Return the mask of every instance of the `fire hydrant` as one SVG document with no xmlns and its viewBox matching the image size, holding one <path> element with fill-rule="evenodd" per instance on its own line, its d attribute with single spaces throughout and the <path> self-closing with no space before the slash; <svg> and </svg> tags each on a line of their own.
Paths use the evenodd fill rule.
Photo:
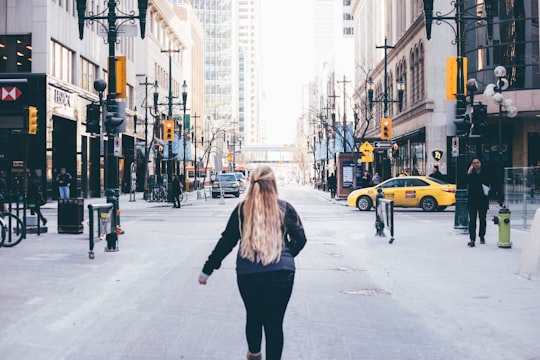
<svg viewBox="0 0 540 360">
<path fill-rule="evenodd" d="M 496 245 L 501 248 L 512 248 L 512 243 L 510 240 L 510 229 L 511 231 L 510 220 L 511 214 L 510 210 L 503 206 L 498 212 L 498 216 L 494 216 L 493 219 L 494 224 L 498 225 L 499 229 L 499 239 Z"/>
</svg>

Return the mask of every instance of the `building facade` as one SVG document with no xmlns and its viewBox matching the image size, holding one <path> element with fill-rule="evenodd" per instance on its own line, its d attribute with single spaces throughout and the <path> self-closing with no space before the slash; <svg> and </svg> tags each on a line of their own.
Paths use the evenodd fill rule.
<svg viewBox="0 0 540 360">
<path fill-rule="evenodd" d="M 146 74 L 149 82 L 157 81 L 165 86 L 169 84 L 168 57 L 160 51 L 171 47 L 187 48 L 192 42 L 178 33 L 180 21 L 166 1 L 159 0 L 149 1 L 146 34 L 146 40 L 139 42 L 140 37 L 138 20 L 136 28 L 126 27 L 115 45 L 115 55 L 126 58 L 126 84 L 125 95 L 119 96 L 125 107 L 124 130 L 117 139 L 119 154 L 116 158 L 118 173 L 118 184 L 106 184 L 104 149 L 108 149 L 108 139 L 86 132 L 86 109 L 88 104 L 99 102 L 99 93 L 94 87 L 94 80 L 107 79 L 109 48 L 106 39 L 108 23 L 104 20 L 83 22 L 84 35 L 81 41 L 78 35 L 78 19 L 75 1 L 50 0 L 37 3 L 29 0 L 17 1 L 8 0 L 0 3 L 0 51 L 2 60 L 0 66 L 0 88 L 16 92 L 15 98 L 2 98 L 0 106 L 0 169 L 6 173 L 11 190 L 22 188 L 25 169 L 34 170 L 41 174 L 44 188 L 50 198 L 57 198 L 56 176 L 62 166 L 73 176 L 71 197 L 86 197 L 101 196 L 105 187 L 123 188 L 129 178 L 133 163 L 141 165 L 137 167 L 138 188 L 142 188 L 144 180 L 144 161 L 145 149 L 138 145 L 145 137 L 145 126 L 138 126 L 144 117 L 136 116 L 135 108 L 142 109 L 138 92 L 140 79 L 137 74 Z M 36 106 L 38 110 L 38 130 L 36 136 L 25 133 L 25 106 Z M 192 69 L 184 69 L 180 55 L 173 66 L 175 95 L 179 93 L 183 79 Z M 102 2 L 88 2 L 86 14 L 102 15 L 107 9 Z M 124 1 L 116 4 L 116 10 L 125 13 L 137 10 L 137 1 Z M 142 72 L 135 64 L 144 63 Z"/>
<path fill-rule="evenodd" d="M 381 138 L 381 120 L 384 116 L 384 99 L 387 99 L 388 114 L 393 124 L 392 137 L 393 149 L 375 152 L 374 169 L 387 178 L 405 172 L 411 174 L 429 174 L 433 165 L 437 165 L 450 182 L 457 182 L 463 170 L 457 163 L 467 163 L 474 155 L 483 158 L 487 165 L 493 167 L 501 161 L 505 167 L 537 165 L 540 152 L 534 140 L 538 138 L 537 101 L 537 65 L 534 60 L 538 55 L 538 1 L 495 2 L 494 33 L 492 40 L 488 38 L 486 22 L 465 21 L 465 55 L 468 60 L 466 74 L 469 79 L 476 78 L 480 86 L 473 102 L 488 104 L 488 126 L 481 137 L 459 137 L 462 144 L 458 154 L 454 149 L 456 100 L 446 95 L 446 59 L 456 55 L 455 23 L 433 23 L 431 41 L 427 40 L 422 1 L 399 2 L 387 1 L 377 2 L 358 0 L 352 3 L 355 25 L 355 57 L 357 65 L 355 77 L 356 101 L 360 110 L 360 119 L 368 129 L 365 137 L 374 139 Z M 513 100 L 519 112 L 517 118 L 509 118 L 502 114 L 502 131 L 499 132 L 499 106 L 481 95 L 487 85 L 498 81 L 492 72 L 497 65 L 506 66 L 510 87 L 503 92 L 505 97 Z M 483 4 L 466 0 L 463 5 L 469 16 L 485 15 Z M 454 2 L 435 0 L 434 12 L 446 13 L 452 11 Z M 405 88 L 401 112 L 396 101 L 398 80 L 403 80 Z M 368 85 L 370 78 L 373 82 L 374 100 L 372 110 L 369 106 Z M 498 150 L 498 133 L 502 138 L 502 156 Z"/>
</svg>

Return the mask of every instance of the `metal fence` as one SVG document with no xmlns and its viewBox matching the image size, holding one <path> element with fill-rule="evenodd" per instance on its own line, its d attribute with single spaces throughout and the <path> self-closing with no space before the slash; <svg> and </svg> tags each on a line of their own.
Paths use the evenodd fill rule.
<svg viewBox="0 0 540 360">
<path fill-rule="evenodd" d="M 530 228 L 536 211 L 540 206 L 540 167 L 521 167 L 519 168 L 505 168 L 505 185 L 504 189 L 505 195 L 505 203 L 507 207 L 511 212 L 512 226 L 519 226 L 525 229 Z"/>
</svg>

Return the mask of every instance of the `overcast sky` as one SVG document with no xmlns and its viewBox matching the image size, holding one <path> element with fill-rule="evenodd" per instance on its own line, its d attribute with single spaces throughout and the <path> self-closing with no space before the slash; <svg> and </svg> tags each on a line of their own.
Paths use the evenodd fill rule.
<svg viewBox="0 0 540 360">
<path fill-rule="evenodd" d="M 260 116 L 266 121 L 268 142 L 276 145 L 293 143 L 295 139 L 295 122 L 301 114 L 302 86 L 313 76 L 312 43 L 312 0 L 261 0 L 261 51 L 263 59 L 263 90 L 264 96 Z"/>
</svg>

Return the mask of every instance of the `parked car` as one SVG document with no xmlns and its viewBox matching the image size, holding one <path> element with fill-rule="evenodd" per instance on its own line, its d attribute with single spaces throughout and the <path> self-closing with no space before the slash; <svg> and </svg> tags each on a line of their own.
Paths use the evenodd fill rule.
<svg viewBox="0 0 540 360">
<path fill-rule="evenodd" d="M 381 188 L 385 199 L 394 200 L 394 207 L 419 207 L 426 211 L 442 211 L 448 206 L 455 205 L 455 197 L 456 185 L 442 180 L 424 176 L 402 176 L 389 179 L 375 186 L 354 190 L 348 195 L 347 202 L 348 206 L 355 207 L 362 211 L 370 210 L 376 203 L 377 190 Z"/>
<path fill-rule="evenodd" d="M 233 195 L 238 198 L 240 194 L 240 187 L 239 182 L 236 177 L 234 173 L 223 173 L 221 174 L 217 174 L 215 179 L 212 184 L 212 197 L 215 198 L 220 197 L 221 191 L 225 195 L 230 194 L 228 195 Z"/>
<path fill-rule="evenodd" d="M 234 174 L 239 182 L 240 192 L 244 192 L 247 188 L 247 181 L 243 173 L 239 172 L 235 172 Z"/>
</svg>

